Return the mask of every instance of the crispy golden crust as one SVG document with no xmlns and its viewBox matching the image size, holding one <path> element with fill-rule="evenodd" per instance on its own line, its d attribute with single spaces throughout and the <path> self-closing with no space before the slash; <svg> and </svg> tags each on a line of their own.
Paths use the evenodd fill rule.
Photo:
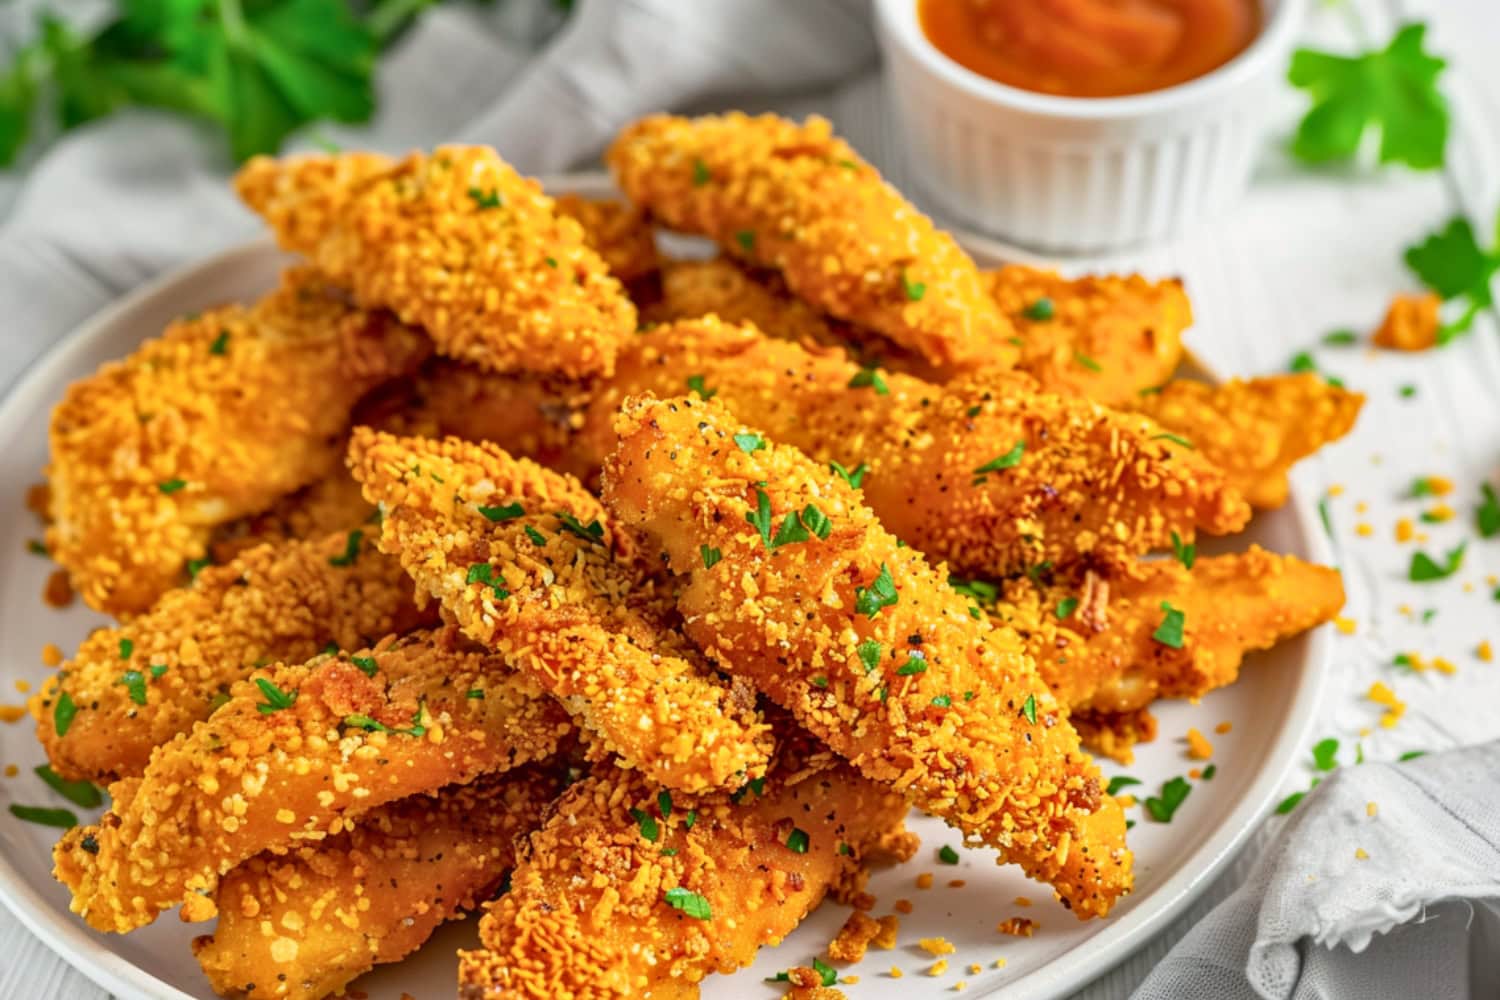
<svg viewBox="0 0 1500 1000">
<path fill-rule="evenodd" d="M 585 242 L 600 256 L 616 278 L 627 285 L 633 285 L 656 274 L 661 269 L 661 260 L 656 245 L 654 232 L 642 210 L 615 199 L 592 199 L 573 194 L 563 194 L 555 199 L 555 211 L 578 222 L 582 229 Z"/>
<path fill-rule="evenodd" d="M 1174 559 L 1149 560 L 1106 574 L 1084 571 L 1060 573 L 1043 582 L 1021 578 L 1007 582 L 992 613 L 996 620 L 1018 630 L 1053 693 L 1073 710 L 1121 714 L 1145 708 L 1157 698 L 1195 698 L 1235 681 L 1244 654 L 1259 650 L 1330 620 L 1342 607 L 1344 594 L 1339 571 L 1255 547 L 1243 553 L 1197 558 L 1191 571 Z M 1176 649 L 1152 637 L 1167 615 L 1163 602 L 1184 613 L 1183 643 Z"/>
<path fill-rule="evenodd" d="M 691 397 L 664 402 L 628 400 L 616 424 L 621 441 L 604 472 L 605 498 L 619 518 L 648 532 L 686 581 L 678 599 L 686 632 L 724 669 L 746 677 L 867 776 L 898 788 L 917 806 L 934 813 L 1058 890 L 1059 897 L 1082 918 L 1103 915 L 1132 882 L 1122 812 L 1104 792 L 1098 772 L 1015 637 L 969 615 L 967 601 L 946 585 L 946 576 L 881 526 L 858 492 L 791 447 L 734 438 L 747 430 L 723 406 Z M 799 523 L 804 541 L 772 547 Z"/>
<path fill-rule="evenodd" d="M 1125 407 L 1135 402 L 1141 390 L 1158 387 L 1172 376 L 1183 356 L 1181 334 L 1192 322 L 1191 306 L 1179 280 L 1151 282 L 1140 276 L 1088 276 L 1071 281 L 1054 272 L 1019 266 L 1007 266 L 982 276 L 999 309 L 1013 322 L 1021 343 L 1018 367 L 1033 375 L 1047 392 L 1085 397 L 1107 406 Z"/>
<path fill-rule="evenodd" d="M 1236 489 L 1257 509 L 1275 509 L 1286 503 L 1289 487 L 1286 473 L 1294 463 L 1350 432 L 1366 397 L 1330 384 L 1317 374 L 1299 373 L 1231 381 L 1217 386 L 1182 380 L 1171 382 L 1158 393 L 1139 398 L 1136 409 L 1192 442 L 1200 454 L 1223 470 Z"/>
<path fill-rule="evenodd" d="M 342 438 L 352 407 L 365 392 L 387 379 L 414 370 L 430 348 L 425 337 L 382 314 L 355 310 L 330 291 L 316 271 L 295 268 L 285 274 L 280 288 L 252 307 L 229 306 L 176 322 L 123 361 L 109 363 L 91 377 L 73 384 L 51 415 L 49 477 L 52 524 L 47 533 L 48 548 L 92 607 L 119 615 L 143 612 L 162 592 L 181 581 L 185 562 L 204 556 L 213 527 L 269 507 L 278 498 L 336 469 Z"/>
<path fill-rule="evenodd" d="M 625 396 L 646 391 L 666 396 L 686 391 L 688 375 L 701 376 L 705 392 L 775 440 L 795 445 L 820 463 L 869 468 L 861 483 L 865 501 L 896 536 L 963 574 L 1006 577 L 1047 561 L 1059 566 L 1072 561 L 1121 562 L 1169 542 L 1172 531 L 1189 540 L 1197 529 L 1221 534 L 1241 528 L 1250 510 L 1199 455 L 1162 436 L 1162 429 L 1140 416 L 1118 413 L 1089 402 L 1038 392 L 1030 377 L 1010 372 L 964 378 L 940 387 L 901 374 L 883 374 L 880 386 L 849 387 L 861 369 L 836 355 L 816 354 L 710 318 L 676 323 L 641 334 L 621 354 L 616 376 L 594 396 L 575 453 L 596 460 L 610 449 L 610 421 Z M 981 474 L 976 471 L 1010 454 L 1021 447 L 1016 465 Z"/>
<path fill-rule="evenodd" d="M 375 509 L 363 498 L 359 485 L 340 467 L 305 487 L 279 499 L 267 510 L 224 526 L 217 530 L 209 550 L 214 564 L 224 565 L 242 553 L 261 545 L 297 540 L 321 539 L 329 534 L 363 529 L 367 522 L 372 522 Z"/>
<path fill-rule="evenodd" d="M 353 829 L 313 845 L 296 848 L 288 855 L 259 854 L 225 876 L 218 891 L 219 917 L 214 934 L 193 941 L 195 956 L 220 996 L 253 1000 L 315 1000 L 339 992 L 375 965 L 398 961 L 419 947 L 440 923 L 464 915 L 490 896 L 514 861 L 513 840 L 539 826 L 543 810 L 561 788 L 558 768 L 538 765 L 426 795 L 412 796 L 364 814 Z"/>
<path fill-rule="evenodd" d="M 870 328 L 946 371 L 1012 363 L 1016 355 L 1007 340 L 1015 333 L 985 291 L 975 265 L 948 234 L 939 231 L 845 143 L 832 135 L 828 121 L 814 117 L 802 125 L 770 115 L 755 117 L 734 113 L 719 117 L 687 119 L 652 115 L 625 128 L 606 155 L 615 177 L 629 198 L 672 228 L 710 236 L 734 257 L 779 271 L 796 295 L 830 315 Z"/>
<path fill-rule="evenodd" d="M 347 650 L 363 649 L 388 634 L 406 632 L 436 617 L 416 609 L 412 584 L 395 560 L 375 550 L 372 525 L 363 539 L 342 532 L 313 541 L 266 545 L 246 551 L 226 566 L 204 569 L 191 587 L 170 590 L 146 613 L 121 626 L 96 631 L 29 702 L 39 737 L 59 775 L 99 782 L 143 774 L 153 749 L 209 716 L 233 685 L 264 663 L 305 661 L 330 645 Z M 64 693 L 76 712 L 63 735 L 58 735 L 57 705 Z"/>
<path fill-rule="evenodd" d="M 900 796 L 880 788 L 824 754 L 807 766 L 780 764 L 755 794 L 671 797 L 669 815 L 664 815 L 657 787 L 633 771 L 604 773 L 573 786 L 551 809 L 546 823 L 522 848 L 510 891 L 496 901 L 480 925 L 485 951 L 461 953 L 460 996 L 467 1000 L 505 997 L 538 1000 L 697 997 L 697 984 L 710 972 L 728 973 L 752 962 L 757 948 L 783 939 L 838 881 L 849 879 L 868 850 L 901 824 L 907 808 Z M 706 918 L 668 904 L 682 891 L 697 894 L 708 908 Z"/>
<path fill-rule="evenodd" d="M 71 908 L 97 930 L 123 932 L 151 923 L 160 911 L 181 903 L 184 920 L 208 920 L 215 915 L 214 895 L 220 877 L 257 853 L 323 840 L 348 828 L 355 817 L 396 799 L 508 769 L 551 755 L 571 726 L 563 712 L 524 676 L 510 673 L 500 657 L 467 650 L 451 630 L 419 634 L 357 655 L 376 664 L 372 675 L 352 659 L 320 657 L 305 664 L 260 670 L 231 689 L 231 698 L 210 717 L 156 750 L 142 778 L 128 778 L 111 785 L 112 808 L 97 825 L 71 828 L 54 848 L 55 876 L 73 891 Z"/>
<path fill-rule="evenodd" d="M 687 791 L 739 786 L 764 774 L 770 743 L 769 727 L 759 721 L 753 707 L 711 674 L 699 655 L 672 629 L 662 610 L 671 599 L 631 561 L 632 543 L 577 481 L 490 447 L 455 440 L 400 439 L 359 430 L 350 453 L 354 473 L 385 512 L 381 545 L 399 557 L 422 589 L 437 598 L 470 638 L 502 652 L 562 701 L 602 743 L 657 783 Z M 514 502 L 520 509 L 498 510 Z"/>
<path fill-rule="evenodd" d="M 236 176 L 236 190 L 272 227 L 284 247 L 305 253 L 333 278 L 347 285 L 360 302 L 389 308 L 405 320 L 425 328 L 443 354 L 498 371 L 518 370 L 581 376 L 608 372 L 620 340 L 635 331 L 635 309 L 573 219 L 558 215 L 536 182 L 522 177 L 486 146 L 441 146 L 431 154 L 413 153 L 378 174 L 364 169 L 368 154 L 358 154 L 357 169 L 342 170 L 325 155 L 253 160 Z"/>
</svg>

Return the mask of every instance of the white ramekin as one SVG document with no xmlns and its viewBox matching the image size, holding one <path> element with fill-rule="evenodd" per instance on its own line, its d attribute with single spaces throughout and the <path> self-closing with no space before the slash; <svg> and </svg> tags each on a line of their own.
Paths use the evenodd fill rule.
<svg viewBox="0 0 1500 1000">
<path fill-rule="evenodd" d="M 937 50 L 921 31 L 916 0 L 875 0 L 890 92 L 903 135 L 910 172 L 922 195 L 953 222 L 1049 253 L 1099 252 L 1163 238 L 1220 215 L 1247 187 L 1264 129 L 1268 93 L 1282 80 L 1306 0 L 1264 0 L 1267 24 L 1249 49 L 1213 73 L 1170 89 L 1129 97 L 1094 99 L 1047 96 L 998 83 L 966 69 Z"/>
</svg>

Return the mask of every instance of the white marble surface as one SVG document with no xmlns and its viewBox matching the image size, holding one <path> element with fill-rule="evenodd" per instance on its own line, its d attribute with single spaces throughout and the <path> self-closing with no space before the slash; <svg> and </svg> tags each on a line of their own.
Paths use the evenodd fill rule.
<svg viewBox="0 0 1500 1000">
<path fill-rule="evenodd" d="M 1335 548 L 1351 596 L 1347 612 L 1358 630 L 1339 638 L 1322 734 L 1342 739 L 1348 764 L 1357 740 L 1370 758 L 1385 759 L 1411 749 L 1434 749 L 1500 737 L 1500 663 L 1479 663 L 1473 651 L 1482 638 L 1500 646 L 1500 608 L 1485 577 L 1500 572 L 1500 539 L 1477 540 L 1472 513 L 1481 480 L 1500 481 L 1500 325 L 1494 312 L 1482 316 L 1470 336 L 1439 352 L 1400 356 L 1357 347 L 1314 349 L 1320 365 L 1370 397 L 1353 436 L 1298 469 L 1298 481 L 1315 496 L 1342 485 L 1342 494 L 1330 499 Z M 1446 171 L 1419 175 L 1400 170 L 1308 171 L 1268 148 L 1252 197 L 1220 226 L 1177 243 L 1110 260 L 1072 262 L 1069 266 L 1127 268 L 1184 276 L 1199 320 L 1189 340 L 1210 367 L 1226 375 L 1281 371 L 1296 351 L 1315 348 L 1321 335 L 1336 328 L 1374 329 L 1392 292 L 1416 287 L 1401 260 L 1402 249 L 1459 212 L 1470 213 L 1480 234 L 1492 234 L 1500 197 L 1500 5 L 1493 0 L 1357 0 L 1358 19 L 1369 37 L 1384 38 L 1402 18 L 1421 17 L 1431 22 L 1432 45 L 1453 61 L 1446 83 L 1456 109 L 1456 131 Z M 1402 498 L 1412 478 L 1443 474 L 1458 485 L 1450 501 L 1460 517 L 1430 528 L 1425 550 L 1438 552 L 1471 538 L 1465 568 L 1452 580 L 1419 586 L 1405 582 L 1412 546 L 1397 544 L 1391 530 L 1397 516 L 1416 517 L 1424 505 Z M 11 915 L 0 912 L 0 997 L 93 1000 L 107 996 L 36 940 Z M 876 160 L 894 163 L 896 139 L 883 131 L 877 83 L 865 82 L 789 110 L 824 112 Z M 1125 997 L 1188 925 L 1231 890 L 1254 854 L 1255 844 L 1186 916 L 1083 994 L 1091 999 Z M 1351 45 L 1356 27 L 1344 13 L 1317 5 L 1307 38 L 1332 45 Z M 1459 668 L 1457 674 L 1404 675 L 1389 666 L 1394 653 L 1407 650 L 1446 657 Z M 1410 707 L 1393 730 L 1376 725 L 1380 710 L 1363 696 L 1374 680 L 1385 680 Z M 6 351 L 0 384 L 9 383 L 32 351 Z M 1295 124 L 1300 99 L 1288 89 L 1283 107 L 1284 134 Z M 165 254 L 135 263 L 143 275 L 174 261 Z M 1294 776 L 1287 791 L 1306 786 L 1308 774 Z M 1398 387 L 1416 385 L 1415 397 L 1402 400 Z M 1437 614 L 1424 626 L 1420 613 L 1431 607 Z M 1361 523 L 1374 529 L 1368 538 L 1357 533 Z M 0 180 L 0 196 L 16 183 Z"/>
</svg>

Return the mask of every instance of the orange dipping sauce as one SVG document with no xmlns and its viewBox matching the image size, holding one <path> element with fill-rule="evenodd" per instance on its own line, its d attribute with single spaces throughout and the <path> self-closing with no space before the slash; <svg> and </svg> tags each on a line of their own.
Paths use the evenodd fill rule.
<svg viewBox="0 0 1500 1000">
<path fill-rule="evenodd" d="M 968 69 L 996 81 L 1025 90 L 1070 97 L 1116 97 L 1168 88 L 1210 73 L 1243 52 L 1260 32 L 1263 20 L 1259 0 L 916 0 L 923 31 L 936 48 Z"/>
</svg>

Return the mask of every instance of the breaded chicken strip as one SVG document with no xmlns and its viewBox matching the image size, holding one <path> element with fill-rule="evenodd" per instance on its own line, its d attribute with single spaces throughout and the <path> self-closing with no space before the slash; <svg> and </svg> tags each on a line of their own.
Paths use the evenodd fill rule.
<svg viewBox="0 0 1500 1000">
<path fill-rule="evenodd" d="M 440 353 L 497 371 L 520 370 L 582 376 L 609 372 L 619 341 L 635 331 L 635 309 L 573 219 L 558 215 L 536 182 L 522 177 L 486 146 L 441 146 L 430 154 L 412 153 L 377 173 L 369 171 L 369 154 L 304 155 L 278 160 L 262 157 L 251 160 L 235 178 L 242 199 L 268 222 L 284 248 L 305 254 L 367 305 L 385 307 L 429 332 Z M 343 171 L 335 161 L 347 155 L 355 157 L 355 166 Z"/>
<path fill-rule="evenodd" d="M 588 198 L 574 194 L 562 194 L 555 198 L 555 211 L 578 222 L 582 229 L 585 242 L 603 259 L 609 270 L 618 280 L 628 286 L 633 286 L 656 275 L 662 266 L 653 229 L 642 210 L 618 200 Z"/>
<path fill-rule="evenodd" d="M 225 876 L 218 891 L 219 919 L 213 935 L 196 938 L 192 947 L 204 972 L 220 996 L 259 1000 L 314 1000 L 343 991 L 353 980 L 376 965 L 397 961 L 417 949 L 442 922 L 463 916 L 491 896 L 515 858 L 514 839 L 540 826 L 542 812 L 562 788 L 558 766 L 533 765 L 502 775 L 403 799 L 364 814 L 353 829 L 284 855 L 259 854 Z"/>
<path fill-rule="evenodd" d="M 866 502 L 890 532 L 961 574 L 1001 577 L 1047 563 L 1127 561 L 1155 547 L 1166 547 L 1173 531 L 1189 541 L 1197 528 L 1216 534 L 1238 530 L 1249 518 L 1249 509 L 1200 455 L 1179 445 L 1150 420 L 1105 409 L 1086 400 L 1039 393 L 1030 377 L 1015 372 L 967 377 L 940 387 L 905 375 L 872 373 L 834 355 L 816 353 L 708 318 L 654 329 L 636 337 L 621 355 L 616 376 L 596 393 L 583 423 L 577 454 L 598 461 L 611 447 L 610 423 L 623 397 L 645 391 L 668 397 L 694 386 L 773 439 L 795 445 L 824 466 L 837 461 L 858 479 Z"/>
<path fill-rule="evenodd" d="M 93 376 L 73 384 L 51 415 L 49 479 L 52 523 L 47 532 L 47 547 L 91 607 L 121 616 L 145 611 L 163 591 L 180 582 L 186 562 L 203 557 L 214 527 L 270 507 L 278 498 L 335 470 L 351 409 L 363 394 L 385 380 L 413 371 L 431 349 L 426 337 L 380 313 L 368 313 L 349 306 L 315 271 L 304 268 L 287 271 L 278 289 L 252 307 L 229 306 L 178 321 L 122 361 L 106 364 Z"/>
<path fill-rule="evenodd" d="M 693 119 L 652 115 L 625 128 L 606 155 L 617 181 L 628 197 L 671 228 L 708 236 L 737 258 L 779 271 L 797 296 L 832 316 L 864 326 L 921 355 L 936 368 L 953 371 L 984 365 L 1008 366 L 1017 356 L 1009 341 L 1015 332 L 984 289 L 974 263 L 948 234 L 941 232 L 831 131 L 828 121 L 813 116 L 803 125 L 770 115 L 755 117 L 733 114 Z"/>
<path fill-rule="evenodd" d="M 1107 406 L 1128 408 L 1143 390 L 1159 386 L 1171 377 L 1183 358 L 1182 333 L 1192 322 L 1191 305 L 1179 280 L 1152 282 L 1140 276 L 1090 276 L 1068 280 L 1055 272 L 1020 266 L 1005 266 L 982 277 L 1001 312 L 1013 322 L 1019 335 L 1021 356 L 1016 366 L 1033 375 L 1047 392 L 1085 397 Z"/>
<path fill-rule="evenodd" d="M 112 808 L 97 825 L 71 828 L 54 849 L 55 876 L 73 892 L 71 908 L 99 931 L 125 932 L 151 923 L 160 911 L 181 904 L 185 921 L 211 920 L 219 878 L 256 854 L 320 841 L 348 829 L 354 818 L 388 802 L 547 758 L 572 727 L 565 714 L 526 677 L 511 672 L 500 657 L 467 648 L 453 630 L 442 630 L 384 644 L 345 659 L 325 655 L 300 666 L 275 666 L 233 686 L 229 700 L 210 717 L 156 750 L 142 778 L 127 778 L 111 785 Z"/>
<path fill-rule="evenodd" d="M 500 652 L 554 695 L 610 750 L 658 784 L 689 792 L 741 785 L 764 774 L 770 747 L 769 727 L 759 721 L 748 696 L 719 681 L 666 618 L 672 597 L 636 565 L 633 542 L 578 482 L 495 448 L 456 440 L 403 439 L 359 429 L 352 444 L 350 460 L 355 476 L 384 511 L 381 546 L 399 558 L 422 590 L 433 595 L 470 638 Z"/>
<path fill-rule="evenodd" d="M 686 397 L 668 401 L 628 400 L 617 422 L 621 444 L 604 469 L 605 500 L 623 521 L 647 531 L 685 581 L 677 599 L 686 631 L 720 666 L 747 679 L 867 776 L 900 790 L 907 798 L 1056 889 L 1060 899 L 1081 918 L 1103 915 L 1131 887 L 1131 855 L 1124 845 L 1124 819 L 1056 700 L 1014 636 L 970 615 L 967 603 L 915 548 L 902 547 L 863 504 L 860 493 L 794 448 L 768 442 L 717 403 Z"/>
<path fill-rule="evenodd" d="M 1225 471 L 1231 483 L 1257 509 L 1277 509 L 1286 502 L 1289 488 L 1287 473 L 1293 464 L 1351 431 L 1366 397 L 1329 383 L 1317 374 L 1303 372 L 1232 381 L 1217 386 L 1186 380 L 1173 381 L 1157 393 L 1140 397 L 1134 407 L 1192 443 L 1199 453 Z"/>
<path fill-rule="evenodd" d="M 411 583 L 396 560 L 375 550 L 378 527 L 372 525 L 364 532 L 338 533 L 313 541 L 264 545 L 244 552 L 226 566 L 203 569 L 190 587 L 169 590 L 149 611 L 124 625 L 95 631 L 29 701 L 38 734 L 55 771 L 68 778 L 103 782 L 143 774 L 153 749 L 210 716 L 235 683 L 249 676 L 258 665 L 276 662 L 301 663 L 330 646 L 346 650 L 364 649 L 390 633 L 403 633 L 435 619 L 434 613 L 417 610 Z"/>
<path fill-rule="evenodd" d="M 815 758 L 781 763 L 765 781 L 738 795 L 668 796 L 638 773 L 610 770 L 579 782 L 551 807 L 545 825 L 522 844 L 510 890 L 493 904 L 479 929 L 486 950 L 461 953 L 459 996 L 465 1000 L 574 1000 L 623 997 L 696 998 L 700 981 L 709 973 L 729 973 L 752 962 L 759 946 L 778 943 L 835 887 L 857 877 L 860 863 L 900 827 L 908 808 L 901 797 L 864 778 L 826 752 Z"/>
</svg>

